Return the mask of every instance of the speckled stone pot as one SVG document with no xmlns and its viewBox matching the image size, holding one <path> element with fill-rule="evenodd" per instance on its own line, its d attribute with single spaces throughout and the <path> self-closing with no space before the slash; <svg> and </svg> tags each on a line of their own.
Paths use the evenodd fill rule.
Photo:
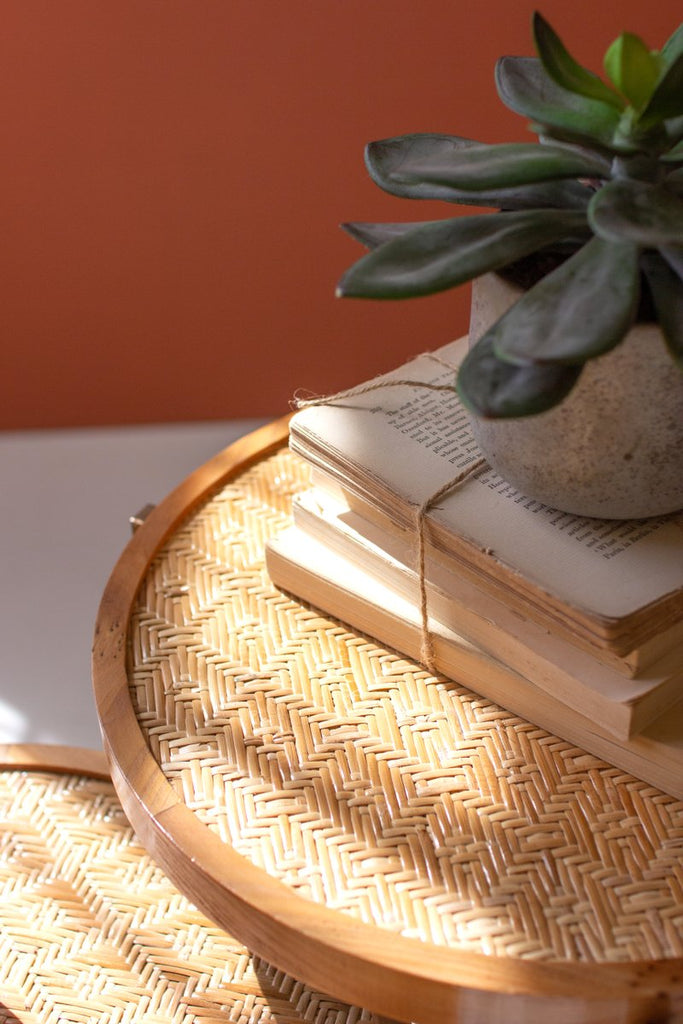
<svg viewBox="0 0 683 1024">
<path fill-rule="evenodd" d="M 520 491 L 560 510 L 584 516 L 621 519 L 642 518 L 670 513 L 683 508 L 683 373 L 676 369 L 656 324 L 636 325 L 621 344 L 605 355 L 589 361 L 573 391 L 559 406 L 539 415 L 515 419 L 473 421 L 473 429 L 480 448 L 494 469 Z M 483 333 L 522 293 L 495 274 L 488 274 L 473 282 L 469 344 L 474 344 Z"/>
</svg>

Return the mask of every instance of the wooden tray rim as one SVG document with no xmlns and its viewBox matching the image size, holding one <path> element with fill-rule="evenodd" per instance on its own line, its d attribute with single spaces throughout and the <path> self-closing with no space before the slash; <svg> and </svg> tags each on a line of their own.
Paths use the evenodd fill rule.
<svg viewBox="0 0 683 1024">
<path fill-rule="evenodd" d="M 303 898 L 253 864 L 218 837 L 183 804 L 163 774 L 144 739 L 130 699 L 126 661 L 127 630 L 135 598 L 150 563 L 177 526 L 211 492 L 287 443 L 288 415 L 239 439 L 192 473 L 155 508 L 124 549 L 106 585 L 96 619 L 92 664 L 94 694 L 112 779 L 125 813 L 143 845 L 179 889 L 207 915 L 271 964 L 332 996 L 405 1021 L 418 1019 L 425 1024 L 441 1024 L 445 1014 L 457 1020 L 459 1010 L 486 995 L 500 997 L 502 1010 L 512 997 L 523 997 L 527 1022 L 543 1020 L 562 1005 L 591 1004 L 604 1010 L 613 1005 L 615 1022 L 624 1006 L 661 1009 L 661 999 L 683 991 L 683 958 L 617 963 L 587 963 L 501 958 L 435 945 L 391 933 Z"/>
<path fill-rule="evenodd" d="M 0 770 L 30 771 L 75 775 L 82 775 L 98 779 L 110 780 L 110 773 L 107 760 L 102 751 L 89 748 L 59 744 L 18 742 L 0 744 Z"/>
</svg>

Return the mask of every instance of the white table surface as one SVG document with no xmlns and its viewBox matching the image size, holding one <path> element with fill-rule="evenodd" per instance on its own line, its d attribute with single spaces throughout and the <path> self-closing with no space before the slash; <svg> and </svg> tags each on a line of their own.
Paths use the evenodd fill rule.
<svg viewBox="0 0 683 1024">
<path fill-rule="evenodd" d="M 197 424 L 0 433 L 0 593 L 3 599 L 0 620 L 0 742 L 62 743 L 100 749 L 101 743 L 90 678 L 90 656 L 96 612 L 106 581 L 131 533 L 128 519 L 148 502 L 156 503 L 196 468 L 238 437 L 259 426 L 262 420 L 238 420 Z"/>
</svg>

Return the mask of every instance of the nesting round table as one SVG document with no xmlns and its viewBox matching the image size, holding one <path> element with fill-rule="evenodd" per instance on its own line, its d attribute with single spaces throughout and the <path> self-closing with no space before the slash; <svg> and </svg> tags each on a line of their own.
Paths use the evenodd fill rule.
<svg viewBox="0 0 683 1024">
<path fill-rule="evenodd" d="M 440 677 L 272 586 L 263 563 L 265 540 L 290 524 L 292 495 L 308 484 L 307 468 L 288 450 L 286 419 L 245 437 L 197 470 L 155 508 L 132 537 L 107 583 L 97 620 L 93 659 L 95 697 L 112 778 L 127 817 L 152 858 L 199 909 L 264 960 L 330 996 L 396 1020 L 423 1024 L 542 1021 L 639 1024 L 683 1020 L 683 804 L 449 680 Z"/>
</svg>

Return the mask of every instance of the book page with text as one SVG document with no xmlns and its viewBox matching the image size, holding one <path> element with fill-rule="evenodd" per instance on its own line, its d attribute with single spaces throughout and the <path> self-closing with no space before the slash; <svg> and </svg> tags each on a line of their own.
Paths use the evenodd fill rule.
<svg viewBox="0 0 683 1024">
<path fill-rule="evenodd" d="M 598 520 L 566 514 L 523 496 L 486 465 L 466 478 L 427 512 L 430 519 L 462 538 L 492 560 L 490 572 L 495 573 L 495 563 L 518 573 L 568 604 L 599 616 L 618 619 L 683 588 L 683 521 L 675 516 L 648 520 Z M 402 507 L 407 523 L 421 504 L 481 457 L 469 426 L 469 416 L 451 385 L 467 346 L 465 338 L 431 354 L 424 354 L 380 378 L 383 388 L 303 409 L 292 418 L 290 434 L 291 447 L 313 464 L 337 474 L 341 483 L 394 514 Z M 448 391 L 391 382 L 408 380 L 429 384 L 448 385 Z"/>
</svg>

